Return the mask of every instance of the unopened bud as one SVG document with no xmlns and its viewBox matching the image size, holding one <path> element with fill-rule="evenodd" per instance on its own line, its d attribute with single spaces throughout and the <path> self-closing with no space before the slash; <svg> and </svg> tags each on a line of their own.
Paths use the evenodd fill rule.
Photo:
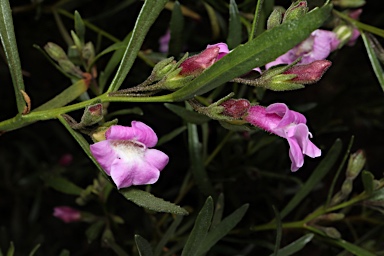
<svg viewBox="0 0 384 256">
<path fill-rule="evenodd" d="M 50 42 L 48 42 L 44 47 L 45 50 L 50 57 L 56 61 L 57 61 L 61 59 L 67 59 L 67 56 L 65 52 L 61 47 L 54 43 Z"/>
<path fill-rule="evenodd" d="M 305 1 L 297 1 L 291 4 L 291 5 L 284 14 L 283 23 L 289 20 L 297 19 L 305 15 L 308 11 L 307 2 Z"/>
<path fill-rule="evenodd" d="M 177 68 L 177 64 L 173 57 L 171 57 L 166 59 L 165 59 L 157 63 L 153 69 L 151 76 L 154 82 L 160 80 L 169 73 L 173 71 Z"/>
<path fill-rule="evenodd" d="M 95 53 L 94 47 L 92 42 L 89 42 L 85 44 L 83 49 L 82 50 L 82 58 L 86 60 L 90 60 L 92 61 L 94 59 Z"/>
<path fill-rule="evenodd" d="M 82 78 L 82 74 L 83 72 L 68 59 L 62 59 L 58 60 L 58 62 L 59 65 L 65 73 L 68 73 L 76 76 L 80 78 Z"/>
<path fill-rule="evenodd" d="M 341 238 L 341 234 L 340 233 L 336 228 L 332 227 L 325 227 L 321 229 L 324 231 L 324 232 L 328 237 L 336 239 L 340 239 Z"/>
<path fill-rule="evenodd" d="M 204 51 L 197 55 L 190 57 L 180 64 L 180 67 L 182 67 L 182 70 L 180 71 L 180 75 L 185 76 L 196 76 L 200 74 L 206 69 L 208 68 L 216 62 L 219 52 L 220 48 L 217 46 L 215 47 L 211 47 L 204 50 Z"/>
<path fill-rule="evenodd" d="M 333 31 L 337 36 L 338 40 L 339 38 L 340 43 L 338 47 L 340 48 L 344 45 L 348 43 L 352 37 L 353 33 L 353 27 L 352 27 L 348 25 L 339 25 L 333 29 Z"/>
<path fill-rule="evenodd" d="M 366 3 L 365 0 L 332 0 L 333 4 L 339 6 L 343 8 L 355 8 L 363 6 Z"/>
<path fill-rule="evenodd" d="M 101 103 L 97 103 L 97 104 L 92 105 L 85 108 L 80 124 L 81 124 L 84 126 L 90 126 L 95 124 L 99 122 L 103 119 L 103 107 Z"/>
<path fill-rule="evenodd" d="M 302 65 L 296 65 L 282 73 L 285 74 L 292 74 L 296 75 L 295 77 L 289 80 L 289 82 L 301 84 L 309 84 L 314 83 L 320 80 L 321 78 L 331 65 L 332 64 L 330 61 L 326 60 L 318 60 L 311 63 Z"/>
<path fill-rule="evenodd" d="M 224 107 L 224 109 L 222 113 L 224 115 L 232 117 L 236 119 L 240 118 L 245 115 L 248 111 L 250 107 L 250 103 L 248 100 L 244 99 L 230 99 L 226 101 L 219 105 Z"/>
<path fill-rule="evenodd" d="M 366 162 L 366 159 L 365 154 L 363 150 L 359 150 L 352 154 L 351 155 L 349 159 L 347 168 L 346 175 L 348 178 L 355 179 L 359 174 L 362 170 Z"/>
<path fill-rule="evenodd" d="M 351 193 L 352 192 L 353 184 L 353 180 L 349 178 L 345 178 L 347 179 L 343 182 L 341 189 L 341 192 L 345 197 Z"/>
<path fill-rule="evenodd" d="M 286 9 L 280 6 L 276 6 L 270 15 L 267 21 L 267 28 L 268 30 L 273 28 L 281 24 L 282 22 L 285 10 Z"/>
<path fill-rule="evenodd" d="M 76 222 L 81 220 L 81 212 L 78 210 L 68 206 L 57 206 L 59 207 L 55 207 L 54 210 L 53 216 L 60 219 L 64 222 L 67 223 Z"/>
</svg>

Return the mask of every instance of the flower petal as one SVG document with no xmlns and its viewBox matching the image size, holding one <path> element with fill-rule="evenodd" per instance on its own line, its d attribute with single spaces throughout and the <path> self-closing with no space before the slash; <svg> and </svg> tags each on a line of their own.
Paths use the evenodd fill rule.
<svg viewBox="0 0 384 256">
<path fill-rule="evenodd" d="M 217 57 L 217 60 L 221 59 L 223 57 L 230 52 L 226 43 L 216 43 L 218 44 L 208 45 L 207 44 L 207 48 L 218 47 L 219 47 L 219 53 Z"/>
<path fill-rule="evenodd" d="M 291 171 L 294 172 L 296 171 L 303 166 L 304 162 L 304 157 L 301 148 L 296 140 L 296 138 L 292 137 L 294 138 L 287 138 L 290 148 L 289 151 L 289 156 L 291 160 L 292 164 L 291 165 Z"/>
<path fill-rule="evenodd" d="M 295 111 L 289 110 L 289 109 L 286 104 L 282 103 L 276 103 L 270 105 L 266 108 L 266 112 L 269 113 L 273 113 L 278 115 L 282 118 L 276 128 L 281 128 L 289 125 L 292 124 L 306 123 L 306 119 L 304 115 Z"/>
<path fill-rule="evenodd" d="M 145 160 L 145 162 L 149 163 L 160 171 L 164 169 L 164 167 L 168 164 L 169 160 L 169 159 L 168 155 L 167 155 L 161 151 L 154 149 L 147 149 L 144 156 Z"/>
<path fill-rule="evenodd" d="M 160 171 L 152 165 L 146 162 L 144 162 L 136 171 L 136 172 L 133 178 L 133 185 L 137 185 L 154 184 L 158 180 L 160 175 Z"/>
<path fill-rule="evenodd" d="M 91 145 L 90 146 L 90 150 L 92 154 L 100 165 L 109 176 L 111 171 L 111 166 L 113 162 L 118 156 L 117 157 L 117 152 L 112 148 L 109 141 L 108 140 L 104 140 Z"/>
<path fill-rule="evenodd" d="M 111 177 L 118 189 L 128 187 L 129 187 L 134 184 L 133 183 L 134 176 L 137 169 L 140 168 L 140 164 L 141 160 L 137 159 L 136 161 L 126 161 L 123 159 L 115 159 L 111 167 Z"/>
<path fill-rule="evenodd" d="M 106 133 L 106 140 L 133 140 L 138 141 L 144 144 L 148 147 L 152 147 L 156 145 L 158 140 L 156 135 L 154 131 L 150 127 L 143 123 L 138 121 L 132 121 L 131 126 L 133 127 L 127 127 L 119 125 L 114 125 L 109 128 Z"/>
</svg>

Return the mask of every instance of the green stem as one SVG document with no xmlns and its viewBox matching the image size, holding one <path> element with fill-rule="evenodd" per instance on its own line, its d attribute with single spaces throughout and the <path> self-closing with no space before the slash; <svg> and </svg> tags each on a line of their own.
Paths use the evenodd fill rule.
<svg viewBox="0 0 384 256">
<path fill-rule="evenodd" d="M 384 38 L 384 30 L 382 29 L 376 28 L 376 27 L 365 24 L 354 19 L 343 13 L 333 10 L 333 13 L 343 19 L 349 22 L 353 25 L 362 30 L 375 34 Z"/>
<path fill-rule="evenodd" d="M 233 131 L 229 131 L 222 141 L 220 143 L 209 156 L 204 163 L 205 166 L 208 166 L 209 164 L 220 151 L 227 141 L 231 136 L 233 133 Z"/>
<path fill-rule="evenodd" d="M 0 122 L 0 132 L 9 131 L 17 129 L 25 126 L 37 121 L 47 120 L 52 119 L 56 119 L 60 115 L 73 111 L 84 108 L 90 105 L 96 101 L 96 100 L 100 100 L 102 102 L 172 102 L 172 99 L 167 95 L 148 97 L 109 97 L 107 93 L 104 94 L 89 100 L 81 102 L 71 105 L 59 108 L 47 110 L 37 111 L 33 111 L 26 115 L 18 115 L 10 119 Z"/>
<path fill-rule="evenodd" d="M 257 5 L 256 7 L 253 21 L 252 26 L 249 37 L 248 41 L 249 41 L 253 40 L 256 36 L 257 25 L 258 23 L 264 0 L 258 0 Z"/>
</svg>

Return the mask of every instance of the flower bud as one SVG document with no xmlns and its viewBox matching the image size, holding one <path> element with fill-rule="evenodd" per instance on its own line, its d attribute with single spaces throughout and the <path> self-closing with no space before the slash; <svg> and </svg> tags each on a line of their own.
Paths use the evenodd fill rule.
<svg viewBox="0 0 384 256">
<path fill-rule="evenodd" d="M 345 178 L 347 179 L 343 182 L 341 189 L 341 192 L 343 195 L 345 199 L 352 191 L 353 187 L 353 180 L 349 178 Z"/>
<path fill-rule="evenodd" d="M 347 177 L 351 179 L 355 179 L 362 170 L 366 162 L 366 159 L 365 154 L 363 150 L 359 150 L 352 154 L 351 155 L 349 159 L 346 174 Z"/>
<path fill-rule="evenodd" d="M 68 59 L 59 59 L 58 62 L 59 66 L 62 68 L 63 72 L 74 75 L 80 78 L 82 78 L 82 74 L 83 72 Z"/>
<path fill-rule="evenodd" d="M 61 47 L 54 43 L 50 42 L 48 42 L 44 47 L 45 50 L 50 57 L 56 61 L 57 61 L 61 59 L 67 59 L 67 56 L 65 52 Z"/>
<path fill-rule="evenodd" d="M 289 80 L 289 82 L 301 84 L 309 84 L 314 83 L 320 80 L 321 78 L 331 65 L 332 64 L 330 61 L 326 60 L 318 60 L 311 63 L 303 65 L 296 65 L 282 73 L 285 74 L 292 74 L 296 75 L 295 77 Z"/>
<path fill-rule="evenodd" d="M 352 37 L 354 28 L 350 26 L 346 25 L 339 25 L 333 29 L 333 31 L 336 35 L 337 37 L 340 41 L 340 43 L 338 47 L 340 48 L 344 45 L 348 43 Z"/>
<path fill-rule="evenodd" d="M 63 222 L 67 223 L 76 222 L 81 220 L 81 212 L 71 207 L 65 206 L 57 206 L 59 207 L 55 207 L 54 210 L 53 216 L 54 216 L 62 220 Z"/>
<path fill-rule="evenodd" d="M 224 115 L 238 119 L 244 116 L 248 111 L 250 107 L 250 103 L 248 100 L 244 99 L 230 99 L 226 101 L 219 105 L 224 107 L 224 109 L 222 113 Z"/>
<path fill-rule="evenodd" d="M 355 8 L 360 7 L 364 5 L 365 5 L 365 0 L 332 0 L 333 4 L 339 6 L 343 8 Z"/>
<path fill-rule="evenodd" d="M 91 61 L 93 60 L 95 56 L 95 52 L 94 47 L 92 43 L 93 42 L 89 42 L 85 44 L 83 49 L 82 50 L 82 58 L 89 61 L 89 60 Z"/>
<path fill-rule="evenodd" d="M 278 7 L 275 7 L 268 19 L 267 22 L 267 28 L 268 30 L 273 28 L 281 24 L 282 22 L 285 10 L 286 9 L 280 6 L 276 6 Z"/>
<path fill-rule="evenodd" d="M 283 23 L 289 20 L 297 19 L 305 15 L 308 11 L 307 2 L 305 1 L 297 1 L 291 4 L 291 5 L 284 14 Z"/>
<path fill-rule="evenodd" d="M 340 239 L 341 238 L 341 234 L 340 233 L 336 228 L 332 227 L 326 227 L 322 228 L 322 229 L 328 237 L 336 239 Z"/>
<path fill-rule="evenodd" d="M 82 116 L 80 124 L 83 126 L 90 126 L 95 124 L 99 122 L 103 119 L 103 107 L 101 103 L 96 103 L 98 104 L 91 105 L 86 107 Z"/>
<path fill-rule="evenodd" d="M 154 67 L 151 76 L 154 82 L 160 80 L 168 74 L 178 68 L 178 66 L 176 62 L 173 57 L 171 57 L 158 62 Z"/>
<path fill-rule="evenodd" d="M 73 161 L 73 155 L 68 153 L 64 154 L 60 157 L 60 158 L 58 162 L 60 166 L 61 166 L 65 167 L 70 165 Z"/>
<path fill-rule="evenodd" d="M 211 47 L 204 50 L 204 51 L 197 55 L 191 57 L 182 62 L 180 66 L 183 69 L 180 71 L 180 75 L 185 76 L 190 76 L 188 75 L 196 76 L 200 74 L 206 69 L 208 68 L 215 63 L 219 54 L 220 47 L 216 46 L 217 47 Z"/>
</svg>

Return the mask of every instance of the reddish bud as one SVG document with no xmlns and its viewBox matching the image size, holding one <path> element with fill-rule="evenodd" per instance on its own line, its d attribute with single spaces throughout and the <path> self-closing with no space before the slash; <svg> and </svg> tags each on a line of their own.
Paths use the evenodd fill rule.
<svg viewBox="0 0 384 256">
<path fill-rule="evenodd" d="M 54 210 L 53 216 L 54 216 L 60 219 L 64 222 L 67 223 L 79 221 L 81 218 L 81 212 L 71 207 L 65 206 L 57 206 L 59 207 L 55 207 Z"/>
<path fill-rule="evenodd" d="M 318 60 L 311 63 L 303 65 L 298 65 L 294 66 L 283 73 L 284 74 L 292 74 L 297 75 L 296 77 L 290 80 L 290 82 L 304 84 L 310 84 L 319 81 L 326 71 L 331 65 L 332 64 L 330 61 L 326 60 Z"/>
<path fill-rule="evenodd" d="M 196 75 L 197 75 L 201 74 L 204 70 L 208 68 L 216 62 L 219 52 L 220 48 L 217 46 L 218 47 L 214 47 L 208 48 L 199 54 L 191 57 L 185 60 L 180 66 L 182 69 L 179 74 L 183 76 Z"/>
<path fill-rule="evenodd" d="M 244 99 L 230 99 L 226 101 L 220 104 L 220 105 L 224 107 L 224 111 L 221 113 L 223 114 L 237 119 L 245 115 L 248 111 L 250 107 L 250 103 L 248 100 Z"/>
<path fill-rule="evenodd" d="M 68 153 L 63 155 L 62 155 L 59 160 L 58 162 L 59 164 L 60 165 L 64 167 L 69 166 L 73 161 L 73 155 Z"/>
</svg>

